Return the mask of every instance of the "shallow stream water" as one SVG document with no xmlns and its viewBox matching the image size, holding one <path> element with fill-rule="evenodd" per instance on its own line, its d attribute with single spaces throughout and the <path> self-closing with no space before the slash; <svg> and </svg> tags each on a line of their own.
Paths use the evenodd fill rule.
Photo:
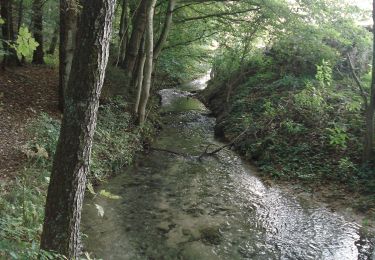
<svg viewBox="0 0 375 260">
<path fill-rule="evenodd" d="M 102 259 L 282 259 L 375 259 L 374 239 L 363 236 L 359 225 L 345 221 L 343 217 L 315 203 L 297 198 L 275 187 L 269 187 L 260 180 L 253 168 L 232 151 L 225 149 L 213 157 L 198 158 L 207 145 L 220 146 L 213 135 L 214 118 L 208 117 L 209 111 L 187 91 L 204 88 L 204 79 L 186 85 L 181 89 L 166 89 L 161 91 L 164 128 L 153 145 L 155 149 L 148 154 L 139 155 L 134 166 L 126 169 L 122 173 L 99 188 L 121 197 L 120 199 L 111 199 L 100 196 L 86 199 L 83 214 L 83 231 L 87 236 L 84 241 L 86 251 L 92 252 L 91 256 Z M 104 216 L 99 216 L 96 204 L 104 209 Z M 181 155 L 163 151 L 163 149 L 176 152 Z"/>
</svg>

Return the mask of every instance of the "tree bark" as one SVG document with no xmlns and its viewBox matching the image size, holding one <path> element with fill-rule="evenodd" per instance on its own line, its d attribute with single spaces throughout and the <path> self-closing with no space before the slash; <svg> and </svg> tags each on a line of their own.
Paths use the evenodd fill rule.
<svg viewBox="0 0 375 260">
<path fill-rule="evenodd" d="M 85 0 L 79 26 L 77 46 L 74 55 L 71 73 L 66 91 L 64 112 L 58 145 L 56 150 L 46 204 L 44 225 L 41 240 L 41 248 L 65 255 L 69 259 L 78 259 L 80 243 L 79 233 L 82 206 L 87 175 L 89 171 L 89 162 L 91 154 L 92 142 L 95 128 L 100 95 L 103 83 L 109 52 L 109 44 L 115 5 L 115 0 Z"/>
<path fill-rule="evenodd" d="M 166 16 L 164 21 L 164 25 L 162 31 L 158 40 L 154 48 L 154 55 L 153 59 L 156 60 L 157 60 L 167 39 L 170 29 L 172 25 L 173 17 L 173 12 L 176 4 L 176 0 L 169 0 L 167 10 Z"/>
<path fill-rule="evenodd" d="M 64 103 L 64 94 L 67 87 L 68 82 L 70 74 L 76 42 L 77 25 L 79 10 L 78 8 L 79 4 L 78 0 L 60 0 L 60 34 L 59 57 L 59 107 L 61 111 L 63 111 Z"/>
<path fill-rule="evenodd" d="M 49 48 L 47 52 L 47 54 L 52 55 L 56 52 L 55 51 L 57 44 L 58 40 L 59 30 L 58 26 L 57 26 L 53 33 L 53 35 Z"/>
<path fill-rule="evenodd" d="M 137 71 L 136 82 L 135 86 L 137 90 L 136 95 L 136 99 L 134 107 L 134 114 L 137 115 L 138 113 L 141 96 L 142 91 L 143 79 L 144 68 L 146 59 L 145 48 L 145 38 L 143 37 L 140 50 L 139 51 L 139 58 Z"/>
<path fill-rule="evenodd" d="M 127 45 L 128 41 L 129 23 L 129 1 L 127 0 L 123 0 L 120 26 L 119 35 L 119 49 L 120 47 L 119 62 L 122 65 L 125 59 Z"/>
<path fill-rule="evenodd" d="M 365 163 L 371 162 L 375 161 L 373 157 L 374 141 L 374 125 L 375 103 L 375 38 L 373 40 L 373 59 L 372 76 L 372 80 L 370 92 L 369 104 L 366 113 L 366 130 L 364 142 L 363 161 Z M 373 2 L 373 20 L 375 23 L 375 0 Z M 374 38 L 375 36 L 375 27 L 373 27 L 373 32 Z"/>
<path fill-rule="evenodd" d="M 133 28 L 129 43 L 128 42 L 126 53 L 124 64 L 122 66 L 125 70 L 126 75 L 131 78 L 133 73 L 138 53 L 140 47 L 141 41 L 146 25 L 146 17 L 148 2 L 147 0 L 142 0 L 136 12 L 135 17 L 133 21 Z"/>
<path fill-rule="evenodd" d="M 146 112 L 146 107 L 148 102 L 150 89 L 151 85 L 152 72 L 153 68 L 153 19 L 156 0 L 151 0 L 147 8 L 147 16 L 145 42 L 145 46 L 146 58 L 144 68 L 144 77 L 142 87 L 142 92 L 139 105 L 138 118 L 138 122 L 141 126 L 145 122 Z"/>
<path fill-rule="evenodd" d="M 32 17 L 33 31 L 33 35 L 35 39 L 35 41 L 39 44 L 35 50 L 33 54 L 32 63 L 37 64 L 44 64 L 43 35 L 43 0 L 33 0 L 33 6 L 32 4 L 33 13 Z"/>
<path fill-rule="evenodd" d="M 0 8 L 1 6 L 0 14 L 3 19 L 4 19 L 4 23 L 2 26 L 2 33 L 3 39 L 9 43 L 13 42 L 15 39 L 13 20 L 13 15 L 12 0 L 0 0 Z M 5 42 L 3 42 L 3 48 L 5 52 L 2 63 L 2 68 L 5 68 L 7 66 L 11 66 L 20 65 L 20 62 L 17 55 L 16 51 L 12 48 L 8 47 L 10 45 Z"/>
</svg>

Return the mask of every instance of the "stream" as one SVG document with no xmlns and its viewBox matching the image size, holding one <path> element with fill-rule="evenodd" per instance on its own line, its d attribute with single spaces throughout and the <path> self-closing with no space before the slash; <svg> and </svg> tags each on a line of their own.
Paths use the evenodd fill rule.
<svg viewBox="0 0 375 260">
<path fill-rule="evenodd" d="M 231 150 L 225 148 L 215 156 L 205 157 L 199 160 L 199 156 L 209 143 L 216 147 L 224 145 L 213 138 L 215 119 L 208 116 L 209 112 L 202 103 L 193 97 L 189 91 L 205 88 L 207 77 L 192 82 L 176 89 L 164 89 L 159 92 L 162 98 L 162 119 L 164 126 L 153 147 L 157 148 L 146 154 L 139 154 L 135 164 L 98 188 L 119 196 L 119 199 L 111 199 L 101 196 L 85 199 L 82 223 L 84 236 L 84 249 L 99 259 L 244 259 L 375 259 L 374 238 L 365 236 L 358 224 L 346 221 L 343 217 L 316 203 L 298 198 L 278 188 L 263 183 L 254 169 Z M 103 208 L 105 215 L 99 216 L 96 204 Z M 162 149 L 178 152 L 180 155 L 164 151 Z"/>
</svg>

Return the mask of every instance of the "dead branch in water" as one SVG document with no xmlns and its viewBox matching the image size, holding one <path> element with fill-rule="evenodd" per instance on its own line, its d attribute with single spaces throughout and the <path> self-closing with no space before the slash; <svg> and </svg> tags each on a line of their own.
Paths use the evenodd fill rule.
<svg viewBox="0 0 375 260">
<path fill-rule="evenodd" d="M 246 134 L 250 127 L 247 127 L 246 129 L 237 136 L 230 142 L 229 143 L 222 146 L 210 152 L 208 152 L 209 147 L 213 145 L 214 144 L 208 144 L 205 149 L 205 150 L 198 158 L 198 160 L 200 160 L 205 156 L 212 156 L 216 154 L 222 150 L 228 147 L 232 147 L 244 134 Z"/>
<path fill-rule="evenodd" d="M 189 156 L 186 154 L 185 154 L 171 150 L 167 149 L 160 148 L 150 147 L 149 149 L 154 151 L 158 151 L 165 152 L 180 156 L 187 157 Z"/>
</svg>

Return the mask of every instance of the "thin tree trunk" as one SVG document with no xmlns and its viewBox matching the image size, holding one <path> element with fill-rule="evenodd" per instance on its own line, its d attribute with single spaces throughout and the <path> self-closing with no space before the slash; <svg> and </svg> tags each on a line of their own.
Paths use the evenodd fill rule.
<svg viewBox="0 0 375 260">
<path fill-rule="evenodd" d="M 153 59 L 156 60 L 157 60 L 167 39 L 172 23 L 173 19 L 173 12 L 176 4 L 176 0 L 169 0 L 168 5 L 166 16 L 164 21 L 164 25 L 162 31 L 158 40 L 154 48 L 154 55 Z"/>
<path fill-rule="evenodd" d="M 64 103 L 64 94 L 67 87 L 68 82 L 71 70 L 74 52 L 76 44 L 77 25 L 79 10 L 79 5 L 78 0 L 60 0 L 60 34 L 59 57 L 59 107 L 61 111 L 63 111 Z"/>
<path fill-rule="evenodd" d="M 144 68 L 146 59 L 145 48 L 145 37 L 143 37 L 140 50 L 139 53 L 139 60 L 138 64 L 137 73 L 136 83 L 135 85 L 137 90 L 136 95 L 136 99 L 134 107 L 134 111 L 135 115 L 138 115 L 140 101 L 141 97 L 143 81 Z"/>
<path fill-rule="evenodd" d="M 120 26 L 119 35 L 119 46 L 120 50 L 119 63 L 122 64 L 124 63 L 126 53 L 126 49 L 128 41 L 129 23 L 129 1 L 127 0 L 123 0 Z"/>
<path fill-rule="evenodd" d="M 58 26 L 57 26 L 53 33 L 53 35 L 49 48 L 47 52 L 47 54 L 52 55 L 56 52 L 55 51 L 57 44 L 58 40 L 59 30 Z"/>
<path fill-rule="evenodd" d="M 18 20 L 17 27 L 17 31 L 18 33 L 22 24 L 23 18 L 23 12 L 24 6 L 23 4 L 24 0 L 20 0 L 18 8 Z"/>
<path fill-rule="evenodd" d="M 4 40 L 3 44 L 3 48 L 5 53 L 3 58 L 2 67 L 20 65 L 20 62 L 17 55 L 16 51 L 12 48 L 10 48 L 8 44 L 4 41 L 11 42 L 13 42 L 15 37 L 14 31 L 13 20 L 13 15 L 12 0 L 0 0 L 0 6 L 1 8 L 0 13 L 1 17 L 5 20 L 2 26 L 2 35 Z"/>
<path fill-rule="evenodd" d="M 144 123 L 146 114 L 146 107 L 148 102 L 150 89 L 151 85 L 152 72 L 153 68 L 153 19 L 156 0 L 150 0 L 147 10 L 147 16 L 145 42 L 145 46 L 146 58 L 144 68 L 144 77 L 142 87 L 142 92 L 138 112 L 139 113 L 138 118 L 138 122 L 141 126 Z"/>
<path fill-rule="evenodd" d="M 18 11 L 18 16 L 17 31 L 17 35 L 19 32 L 23 22 L 24 8 L 24 0 L 20 0 L 19 2 Z M 26 57 L 23 55 L 22 55 L 20 63 L 23 64 L 27 63 L 26 62 Z"/>
<path fill-rule="evenodd" d="M 33 34 L 36 42 L 39 44 L 35 50 L 33 54 L 33 56 L 32 63 L 37 64 L 44 64 L 43 36 L 43 0 L 34 0 L 33 3 L 32 9 L 33 9 L 32 21 L 33 27 Z"/>
<path fill-rule="evenodd" d="M 374 139 L 374 125 L 375 103 L 375 26 L 373 29 L 374 40 L 373 38 L 373 57 L 372 76 L 372 80 L 370 92 L 370 96 L 368 108 L 366 112 L 366 132 L 364 141 L 363 162 L 365 163 L 370 162 L 375 160 L 373 157 Z M 375 0 L 373 2 L 373 20 L 375 23 Z"/>
<path fill-rule="evenodd" d="M 112 27 L 112 22 L 114 14 L 115 0 L 85 0 L 83 6 L 82 15 L 80 19 L 77 47 L 75 51 L 71 74 L 66 92 L 66 96 L 63 119 L 57 148 L 54 160 L 50 184 L 48 190 L 43 231 L 41 239 L 41 248 L 45 250 L 52 250 L 64 255 L 69 259 L 77 259 L 79 255 L 80 241 L 79 235 L 82 205 L 85 191 L 86 177 L 89 171 L 89 162 L 91 154 L 92 142 L 95 128 L 100 95 L 104 79 L 106 65 L 108 60 L 110 35 Z"/>
<path fill-rule="evenodd" d="M 136 12 L 135 17 L 133 21 L 133 28 L 130 40 L 127 46 L 126 54 L 124 63 L 122 66 L 125 70 L 126 75 L 131 79 L 134 69 L 137 57 L 141 42 L 142 36 L 143 36 L 146 24 L 146 17 L 148 2 L 147 0 L 142 0 Z"/>
</svg>

